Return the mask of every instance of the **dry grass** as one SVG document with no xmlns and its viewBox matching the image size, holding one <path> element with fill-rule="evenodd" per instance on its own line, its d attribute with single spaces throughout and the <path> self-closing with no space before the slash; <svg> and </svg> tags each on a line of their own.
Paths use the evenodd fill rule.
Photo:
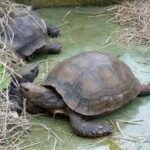
<svg viewBox="0 0 150 150">
<path fill-rule="evenodd" d="M 28 7 L 27 6 L 26 10 L 24 5 L 19 5 L 15 3 L 13 3 L 8 0 L 1 0 L 0 7 L 0 53 L 1 51 L 0 59 L 1 61 L 7 63 L 5 64 L 11 68 L 16 68 L 17 66 L 24 65 L 24 63 L 13 51 L 9 45 L 8 47 L 8 43 L 12 44 L 14 36 L 14 34 L 8 22 L 15 16 L 22 13 L 26 13 L 24 12 L 22 12 L 22 9 L 19 9 L 23 7 L 25 9 L 23 9 L 24 11 L 28 11 Z M 7 34 L 6 32 L 6 28 L 8 29 Z"/>
<path fill-rule="evenodd" d="M 124 43 L 129 45 L 136 44 L 140 44 L 149 45 L 150 43 L 150 1 L 148 0 L 136 0 L 130 1 L 132 2 L 125 0 L 127 1 L 123 2 L 120 6 L 119 4 L 116 15 L 116 20 L 123 28 L 124 29 L 119 32 L 119 39 L 123 41 Z"/>
<path fill-rule="evenodd" d="M 13 105 L 10 101 L 9 98 L 8 94 L 8 90 L 5 90 L 0 92 L 0 149 L 4 149 L 2 150 L 8 149 L 6 150 L 13 149 L 17 149 L 22 142 L 21 137 L 25 134 L 23 133 L 27 133 L 27 131 L 29 128 L 29 123 L 27 119 L 26 118 L 25 111 L 22 116 L 18 117 L 17 113 L 10 110 L 10 106 Z M 5 78 L 3 77 L 0 79 L 2 80 Z M 0 82 L 2 82 L 1 80 Z M 4 75 L 5 77 L 5 74 Z"/>
<path fill-rule="evenodd" d="M 8 40 L 8 36 L 9 34 L 9 39 L 11 39 L 11 43 L 13 41 L 13 37 L 14 35 L 12 30 L 8 23 L 8 21 L 13 18 L 12 17 L 20 12 L 20 8 L 19 10 L 18 8 L 19 5 L 11 2 L 7 0 L 1 0 L 0 5 L 0 68 L 1 66 L 0 75 L 0 88 L 5 81 L 9 78 L 8 72 L 13 75 L 15 74 L 15 69 L 26 64 L 17 56 L 15 54 L 11 48 L 7 44 Z M 26 133 L 29 126 L 29 123 L 26 118 L 26 115 L 21 115 L 23 116 L 18 117 L 16 112 L 12 112 L 10 109 L 11 103 L 9 99 L 8 93 L 8 90 L 3 91 L 0 91 L 0 149 L 6 150 L 5 149 L 9 150 L 18 149 L 18 148 L 23 142 L 20 138 Z M 8 29 L 9 27 L 9 33 L 6 34 L 5 30 L 7 26 Z M 26 7 L 24 6 L 20 5 L 22 6 L 20 7 Z"/>
<path fill-rule="evenodd" d="M 8 0 L 0 0 L 0 145 L 0 149 L 5 150 L 14 150 L 18 149 L 20 150 L 30 148 L 40 143 L 34 143 L 34 141 L 31 145 L 27 145 L 24 143 L 27 143 L 27 138 L 25 141 L 24 135 L 28 134 L 29 129 L 33 126 L 35 126 L 36 125 L 28 121 L 30 116 L 26 113 L 25 109 L 26 107 L 24 102 L 24 111 L 20 117 L 16 112 L 12 112 L 10 108 L 11 108 L 12 104 L 9 98 L 8 91 L 7 87 L 9 86 L 9 82 L 5 86 L 6 90 L 1 90 L 3 88 L 3 84 L 7 83 L 8 78 L 10 78 L 10 75 L 14 76 L 19 75 L 14 71 L 17 69 L 26 65 L 24 61 L 14 53 L 12 48 L 9 46 L 14 43 L 13 42 L 14 34 L 9 25 L 9 20 L 13 19 L 14 16 L 16 16 L 27 13 L 29 14 L 30 8 L 26 6 L 14 3 Z M 44 127 L 49 133 L 55 137 L 54 150 L 58 141 L 61 140 L 51 129 L 43 125 Z M 9 29 L 6 34 L 6 28 Z"/>
</svg>

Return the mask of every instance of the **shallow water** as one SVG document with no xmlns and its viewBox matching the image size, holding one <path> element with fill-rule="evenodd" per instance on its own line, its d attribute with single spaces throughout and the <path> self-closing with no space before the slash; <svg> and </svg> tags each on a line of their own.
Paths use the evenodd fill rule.
<svg viewBox="0 0 150 150">
<path fill-rule="evenodd" d="M 61 32 L 61 36 L 56 39 L 51 39 L 52 42 L 61 42 L 63 46 L 62 53 L 59 55 L 40 56 L 34 61 L 40 62 L 40 68 L 41 72 L 38 79 L 44 78 L 47 71 L 54 67 L 54 65 L 60 61 L 82 52 L 96 50 L 102 52 L 110 53 L 116 56 L 118 56 L 129 65 L 135 74 L 140 80 L 141 82 L 146 83 L 150 80 L 150 66 L 149 68 L 150 54 L 149 49 L 143 46 L 134 47 L 130 48 L 126 48 L 123 44 L 116 42 L 115 31 L 118 30 L 118 26 L 114 23 L 109 21 L 112 16 L 106 14 L 96 17 L 92 17 L 93 12 L 99 12 L 103 9 L 96 7 L 80 8 L 58 8 L 51 8 L 36 10 L 48 23 L 52 23 L 60 28 Z M 122 149 L 131 150 L 133 149 L 138 150 L 150 150 L 150 133 L 149 129 L 150 125 L 150 96 L 145 97 L 137 98 L 133 101 L 127 104 L 127 105 L 111 114 L 97 118 L 96 121 L 99 122 L 102 120 L 111 120 L 114 122 L 119 119 L 122 120 L 134 120 L 139 121 L 137 125 L 129 123 L 120 123 L 121 133 L 120 131 L 118 135 L 117 129 L 114 129 L 114 135 L 112 138 L 98 139 L 91 139 L 79 137 L 74 134 L 73 133 L 68 120 L 64 117 L 59 117 L 57 116 L 54 118 L 50 116 L 41 116 L 35 117 L 30 121 L 37 123 L 41 123 L 49 127 L 62 139 L 63 143 L 56 138 L 52 135 L 48 138 L 48 132 L 40 127 L 33 127 L 27 139 L 29 140 L 29 144 L 40 142 L 40 143 L 27 149 L 44 150 L 50 150 L 54 149 L 59 150 L 85 150 L 89 149 L 94 150 L 118 150 Z M 48 61 L 43 61 L 46 59 Z"/>
</svg>

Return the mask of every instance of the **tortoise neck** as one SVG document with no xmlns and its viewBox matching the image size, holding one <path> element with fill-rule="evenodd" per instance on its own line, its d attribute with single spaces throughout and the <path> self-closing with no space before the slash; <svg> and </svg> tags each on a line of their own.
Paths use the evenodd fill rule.
<svg viewBox="0 0 150 150">
<path fill-rule="evenodd" d="M 42 100 L 38 101 L 37 100 L 37 104 L 43 107 L 43 108 L 50 109 L 60 109 L 65 107 L 66 105 L 63 100 L 61 96 L 57 93 L 55 89 L 51 87 L 50 88 L 44 87 L 48 89 L 48 93 L 45 93 L 48 95 L 44 95 Z"/>
</svg>

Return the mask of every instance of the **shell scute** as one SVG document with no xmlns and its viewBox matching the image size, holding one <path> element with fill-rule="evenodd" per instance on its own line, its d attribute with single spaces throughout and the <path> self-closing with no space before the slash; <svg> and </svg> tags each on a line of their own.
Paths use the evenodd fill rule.
<svg viewBox="0 0 150 150">
<path fill-rule="evenodd" d="M 91 116 L 93 115 L 97 115 L 105 113 L 110 112 L 122 106 L 131 100 L 137 97 L 140 92 L 141 88 L 140 82 L 136 78 L 128 66 L 123 62 L 117 58 L 102 53 L 96 52 L 88 52 L 73 57 L 62 62 L 57 64 L 55 68 L 52 70 L 43 84 L 45 86 L 51 86 L 55 88 L 57 92 L 61 95 L 64 101 L 69 108 L 83 115 Z"/>
</svg>

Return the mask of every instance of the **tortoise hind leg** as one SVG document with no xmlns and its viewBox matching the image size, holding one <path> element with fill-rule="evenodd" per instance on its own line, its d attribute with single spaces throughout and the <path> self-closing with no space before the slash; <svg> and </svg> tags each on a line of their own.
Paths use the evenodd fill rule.
<svg viewBox="0 0 150 150">
<path fill-rule="evenodd" d="M 150 83 L 149 83 L 145 85 L 141 85 L 142 87 L 142 88 L 139 95 L 137 96 L 143 96 L 150 95 Z"/>
<path fill-rule="evenodd" d="M 112 133 L 112 129 L 111 125 L 104 123 L 97 123 L 86 121 L 82 118 L 82 116 L 70 110 L 69 109 L 68 113 L 70 120 L 72 126 L 74 131 L 77 135 L 88 137 L 99 137 L 111 134 Z"/>
</svg>

